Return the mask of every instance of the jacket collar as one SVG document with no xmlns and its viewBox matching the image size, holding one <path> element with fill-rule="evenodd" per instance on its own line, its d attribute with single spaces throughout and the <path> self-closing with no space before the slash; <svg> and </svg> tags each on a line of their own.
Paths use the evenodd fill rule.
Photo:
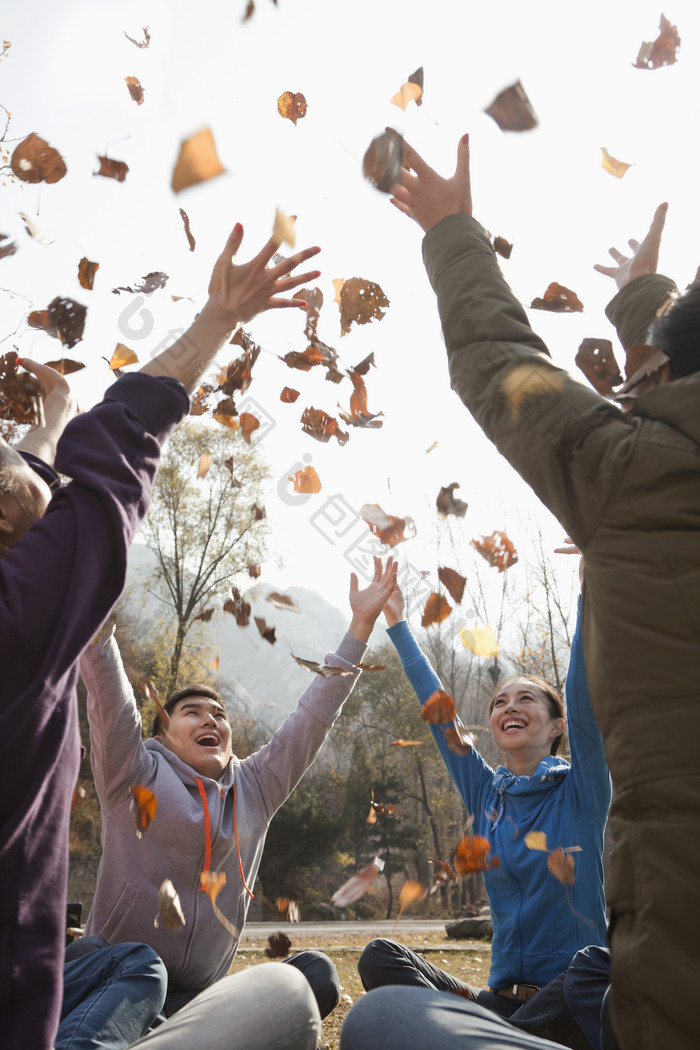
<svg viewBox="0 0 700 1050">
<path fill-rule="evenodd" d="M 206 785 L 215 783 L 226 791 L 230 790 L 234 781 L 234 771 L 239 762 L 235 754 L 230 760 L 227 767 L 221 777 L 216 781 L 197 773 L 194 769 L 179 758 L 176 753 L 151 736 L 145 742 L 145 747 L 151 752 L 156 752 L 170 765 L 181 781 L 189 787 L 197 788 L 197 777 Z"/>
<path fill-rule="evenodd" d="M 661 421 L 678 430 L 700 445 L 700 371 L 677 379 L 671 382 L 655 388 L 640 396 L 635 402 L 629 413 L 629 417 L 638 417 Z"/>
</svg>

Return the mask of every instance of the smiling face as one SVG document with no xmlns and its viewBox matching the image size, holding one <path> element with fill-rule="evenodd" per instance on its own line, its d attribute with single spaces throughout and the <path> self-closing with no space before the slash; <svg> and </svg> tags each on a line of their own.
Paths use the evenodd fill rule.
<svg viewBox="0 0 700 1050">
<path fill-rule="evenodd" d="M 156 734 L 156 738 L 199 774 L 218 780 L 224 772 L 232 756 L 231 737 L 231 726 L 225 709 L 220 702 L 205 696 L 192 695 L 178 701 L 170 712 L 170 722 L 167 730 Z"/>
<path fill-rule="evenodd" d="M 554 741 L 561 737 L 564 729 L 564 718 L 554 714 L 552 708 L 557 706 L 543 690 L 525 678 L 516 678 L 501 686 L 492 701 L 490 719 L 492 734 L 497 745 L 506 755 L 509 769 L 512 761 L 518 768 L 521 773 L 524 765 L 534 770 L 541 759 L 551 754 Z"/>
</svg>

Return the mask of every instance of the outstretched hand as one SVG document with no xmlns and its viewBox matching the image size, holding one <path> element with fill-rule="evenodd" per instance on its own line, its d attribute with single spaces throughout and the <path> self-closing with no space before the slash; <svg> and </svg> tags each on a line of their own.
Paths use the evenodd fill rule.
<svg viewBox="0 0 700 1050">
<path fill-rule="evenodd" d="M 397 582 L 394 588 L 386 602 L 383 610 L 388 626 L 391 627 L 397 623 L 405 619 L 405 600 L 401 588 Z"/>
<path fill-rule="evenodd" d="M 349 598 L 353 616 L 348 632 L 363 642 L 368 641 L 377 619 L 396 585 L 398 562 L 389 556 L 384 569 L 380 558 L 374 557 L 374 577 L 367 588 L 360 590 L 357 575 L 352 573 L 350 579 L 350 591 Z"/>
<path fill-rule="evenodd" d="M 609 249 L 609 253 L 615 261 L 615 266 L 594 265 L 595 270 L 614 279 L 619 290 L 640 275 L 651 273 L 656 273 L 661 239 L 666 218 L 668 203 L 662 203 L 656 209 L 648 232 L 641 243 L 634 239 L 627 241 L 634 254 L 627 256 L 613 247 Z"/>
<path fill-rule="evenodd" d="M 449 215 L 462 213 L 472 215 L 472 206 L 469 161 L 469 135 L 464 135 L 458 143 L 457 163 L 454 175 L 448 179 L 439 176 L 408 143 L 404 144 L 403 163 L 400 182 L 395 188 L 391 203 L 419 224 L 425 232 Z"/>
<path fill-rule="evenodd" d="M 44 421 L 41 425 L 31 428 L 15 447 L 19 450 L 34 454 L 46 463 L 53 467 L 56 451 L 56 447 L 65 427 L 77 412 L 77 403 L 64 376 L 52 367 L 22 357 L 18 363 L 37 378 L 42 388 Z"/>
</svg>

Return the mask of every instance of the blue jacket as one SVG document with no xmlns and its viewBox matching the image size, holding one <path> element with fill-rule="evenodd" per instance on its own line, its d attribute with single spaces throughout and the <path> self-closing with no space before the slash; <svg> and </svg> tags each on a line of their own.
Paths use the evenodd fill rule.
<svg viewBox="0 0 700 1050">
<path fill-rule="evenodd" d="M 521 982 L 542 986 L 564 970 L 578 950 L 590 944 L 605 945 L 606 933 L 602 858 L 604 830 L 611 797 L 611 785 L 600 735 L 591 710 L 580 636 L 580 604 L 566 684 L 567 720 L 572 763 L 552 755 L 543 759 L 532 776 L 517 776 L 501 765 L 494 771 L 474 748 L 464 757 L 449 751 L 440 725 L 430 727 L 447 768 L 470 814 L 474 814 L 473 832 L 487 838 L 500 865 L 483 873 L 494 927 L 489 985 L 494 989 Z M 416 642 L 405 620 L 387 630 L 421 704 L 443 686 Z M 566 887 L 548 871 L 546 852 L 528 849 L 523 840 L 529 831 L 545 832 L 549 848 L 580 846 L 582 851 L 575 853 L 574 885 Z"/>
</svg>

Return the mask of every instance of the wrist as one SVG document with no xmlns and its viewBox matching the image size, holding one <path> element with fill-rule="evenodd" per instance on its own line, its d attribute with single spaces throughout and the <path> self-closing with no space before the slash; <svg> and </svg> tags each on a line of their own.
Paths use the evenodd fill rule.
<svg viewBox="0 0 700 1050">
<path fill-rule="evenodd" d="M 376 621 L 376 617 L 369 617 L 359 614 L 354 614 L 348 629 L 348 633 L 364 643 L 368 642 Z"/>
</svg>

